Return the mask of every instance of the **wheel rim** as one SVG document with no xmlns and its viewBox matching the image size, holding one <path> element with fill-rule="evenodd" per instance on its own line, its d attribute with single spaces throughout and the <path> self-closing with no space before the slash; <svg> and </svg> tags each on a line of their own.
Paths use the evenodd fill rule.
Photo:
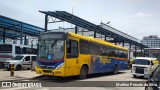
<svg viewBox="0 0 160 90">
<path fill-rule="evenodd" d="M 115 66 L 114 70 L 114 74 L 118 73 L 117 72 L 117 66 Z"/>
<path fill-rule="evenodd" d="M 86 69 L 84 67 L 81 71 L 81 77 L 82 79 L 86 78 L 87 73 L 86 75 Z"/>
</svg>

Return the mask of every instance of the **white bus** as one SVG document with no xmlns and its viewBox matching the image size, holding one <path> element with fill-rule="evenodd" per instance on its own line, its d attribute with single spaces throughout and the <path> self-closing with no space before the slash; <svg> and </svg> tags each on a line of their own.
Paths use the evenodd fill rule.
<svg viewBox="0 0 160 90">
<path fill-rule="evenodd" d="M 144 57 L 148 57 L 157 58 L 160 63 L 160 48 L 145 48 L 144 51 Z"/>
<path fill-rule="evenodd" d="M 7 60 L 9 60 L 19 54 L 21 54 L 21 47 L 22 49 L 22 54 L 37 54 L 37 48 L 35 47 L 30 46 L 26 45 L 11 44 L 0 44 L 0 66 L 4 66 L 4 62 Z"/>
</svg>

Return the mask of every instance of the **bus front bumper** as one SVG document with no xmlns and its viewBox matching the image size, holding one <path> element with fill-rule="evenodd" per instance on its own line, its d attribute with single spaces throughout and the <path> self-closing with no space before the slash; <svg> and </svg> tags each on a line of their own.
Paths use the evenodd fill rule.
<svg viewBox="0 0 160 90">
<path fill-rule="evenodd" d="M 62 76 L 63 78 L 64 74 L 64 71 L 61 69 L 57 70 L 51 69 L 45 69 L 39 68 L 36 66 L 35 65 L 35 70 L 37 74 L 49 75 L 50 76 Z"/>
</svg>

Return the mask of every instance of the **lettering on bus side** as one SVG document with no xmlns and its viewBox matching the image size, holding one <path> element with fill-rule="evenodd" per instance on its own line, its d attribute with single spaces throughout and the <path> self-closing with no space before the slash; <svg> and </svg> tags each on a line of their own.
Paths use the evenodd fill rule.
<svg viewBox="0 0 160 90">
<path fill-rule="evenodd" d="M 103 57 L 100 57 L 100 59 L 99 63 L 106 64 L 107 63 L 111 63 L 111 60 L 104 56 L 105 57 L 101 56 Z"/>
</svg>

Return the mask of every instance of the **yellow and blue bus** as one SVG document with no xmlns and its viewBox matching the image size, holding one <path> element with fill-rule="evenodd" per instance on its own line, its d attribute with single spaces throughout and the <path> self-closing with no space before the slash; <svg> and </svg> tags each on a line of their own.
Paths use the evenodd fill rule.
<svg viewBox="0 0 160 90">
<path fill-rule="evenodd" d="M 38 47 L 38 51 L 37 64 L 35 68 L 36 73 L 39 74 L 54 76 L 59 76 L 63 77 L 77 75 L 82 79 L 86 78 L 87 74 L 101 73 L 110 72 L 111 72 L 116 75 L 119 70 L 123 70 L 128 68 L 128 49 L 120 46 L 118 46 L 109 42 L 89 37 L 76 34 L 69 32 L 45 32 L 40 35 L 39 40 Z"/>
</svg>

